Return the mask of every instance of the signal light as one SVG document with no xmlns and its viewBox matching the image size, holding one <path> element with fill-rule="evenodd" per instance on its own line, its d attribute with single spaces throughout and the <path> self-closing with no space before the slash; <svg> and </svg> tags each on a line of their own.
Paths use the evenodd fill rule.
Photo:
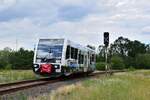
<svg viewBox="0 0 150 100">
<path fill-rule="evenodd" d="M 107 48 L 109 44 L 109 32 L 104 32 L 104 43 Z"/>
</svg>

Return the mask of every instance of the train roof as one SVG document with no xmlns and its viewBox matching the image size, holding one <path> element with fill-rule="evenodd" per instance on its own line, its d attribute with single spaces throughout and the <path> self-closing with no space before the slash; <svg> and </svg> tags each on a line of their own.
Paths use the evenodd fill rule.
<svg viewBox="0 0 150 100">
<path fill-rule="evenodd" d="M 83 46 L 79 44 L 69 40 L 67 40 L 68 44 L 74 47 L 75 48 L 77 48 L 83 51 L 88 51 L 95 52 L 95 49 L 90 48 L 86 46 Z"/>
<path fill-rule="evenodd" d="M 95 47 L 87 45 L 88 46 L 83 46 L 77 43 L 65 38 L 42 38 L 38 40 L 62 40 L 68 44 L 69 45 L 75 48 L 77 48 L 83 51 L 86 51 L 95 52 Z"/>
</svg>

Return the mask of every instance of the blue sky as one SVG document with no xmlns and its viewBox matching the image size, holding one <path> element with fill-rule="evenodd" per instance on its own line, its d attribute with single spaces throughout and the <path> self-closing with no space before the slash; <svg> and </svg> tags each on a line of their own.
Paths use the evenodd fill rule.
<svg viewBox="0 0 150 100">
<path fill-rule="evenodd" d="M 16 39 L 18 40 L 18 47 L 24 47 L 29 49 L 33 49 L 36 42 L 38 38 L 67 38 L 74 41 L 84 45 L 89 44 L 96 46 L 103 44 L 103 32 L 106 31 L 110 32 L 110 41 L 113 42 L 117 37 L 122 36 L 127 37 L 132 40 L 139 40 L 145 43 L 150 43 L 150 0 L 0 0 L 0 49 L 1 49 L 7 46 L 15 49 Z"/>
</svg>

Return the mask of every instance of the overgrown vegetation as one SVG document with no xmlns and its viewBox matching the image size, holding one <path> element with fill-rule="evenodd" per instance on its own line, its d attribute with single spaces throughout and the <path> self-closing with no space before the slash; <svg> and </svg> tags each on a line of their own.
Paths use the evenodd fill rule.
<svg viewBox="0 0 150 100">
<path fill-rule="evenodd" d="M 110 65 L 111 63 L 112 68 L 115 69 L 122 69 L 126 68 L 126 69 L 130 68 L 143 69 L 150 69 L 150 43 L 149 45 L 142 43 L 141 42 L 136 40 L 134 41 L 129 40 L 128 38 L 120 37 L 118 39 L 113 42 L 115 43 L 112 43 L 108 49 L 109 49 L 108 56 L 109 56 L 108 59 Z M 102 64 L 105 60 L 105 47 L 103 46 L 99 46 L 99 54 L 97 56 L 97 64 L 98 62 L 97 66 L 101 61 Z M 100 69 L 99 67 L 98 69 Z"/>
<path fill-rule="evenodd" d="M 125 66 L 124 62 L 122 58 L 118 56 L 113 56 L 111 59 L 111 63 L 112 69 L 124 69 L 125 67 Z"/>
<path fill-rule="evenodd" d="M 136 64 L 137 64 L 137 68 L 139 68 L 142 69 L 144 67 L 145 69 L 150 69 L 150 54 L 138 54 L 136 58 Z M 142 67 L 142 66 L 144 66 Z"/>
<path fill-rule="evenodd" d="M 0 53 L 0 69 L 30 69 L 32 68 L 33 56 L 33 51 L 26 50 L 22 48 L 21 47 L 18 51 L 14 51 L 7 47 L 8 48 L 4 48 L 4 50 L 1 50 Z"/>
<path fill-rule="evenodd" d="M 53 92 L 49 94 L 39 95 L 39 96 L 35 98 L 30 97 L 29 96 L 30 100 L 50 100 L 48 99 L 55 100 L 149 100 L 150 96 L 150 84 L 149 86 L 150 80 L 150 71 L 148 71 L 142 70 L 144 71 L 140 71 L 121 73 L 115 74 L 114 76 L 108 77 L 102 77 L 102 76 L 95 78 L 89 79 L 79 83 L 70 85 L 68 86 L 61 87 L 56 90 L 52 91 Z"/>
<path fill-rule="evenodd" d="M 105 63 L 103 62 L 97 62 L 96 65 L 96 69 L 99 70 L 105 70 Z"/>
<path fill-rule="evenodd" d="M 32 70 L 0 70 L 0 84 L 5 83 L 14 82 L 24 80 L 35 79 L 36 77 Z"/>
</svg>

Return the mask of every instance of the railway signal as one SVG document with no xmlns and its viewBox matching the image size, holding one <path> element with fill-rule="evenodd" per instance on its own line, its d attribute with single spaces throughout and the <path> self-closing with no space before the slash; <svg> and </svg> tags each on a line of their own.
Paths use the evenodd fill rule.
<svg viewBox="0 0 150 100">
<path fill-rule="evenodd" d="M 104 32 L 104 43 L 107 48 L 109 44 L 109 32 Z"/>
<path fill-rule="evenodd" d="M 108 62 L 108 52 L 109 40 L 109 32 L 104 32 L 104 39 L 105 51 L 105 63 L 106 61 L 105 68 L 107 74 L 108 69 L 109 71 Z"/>
</svg>

